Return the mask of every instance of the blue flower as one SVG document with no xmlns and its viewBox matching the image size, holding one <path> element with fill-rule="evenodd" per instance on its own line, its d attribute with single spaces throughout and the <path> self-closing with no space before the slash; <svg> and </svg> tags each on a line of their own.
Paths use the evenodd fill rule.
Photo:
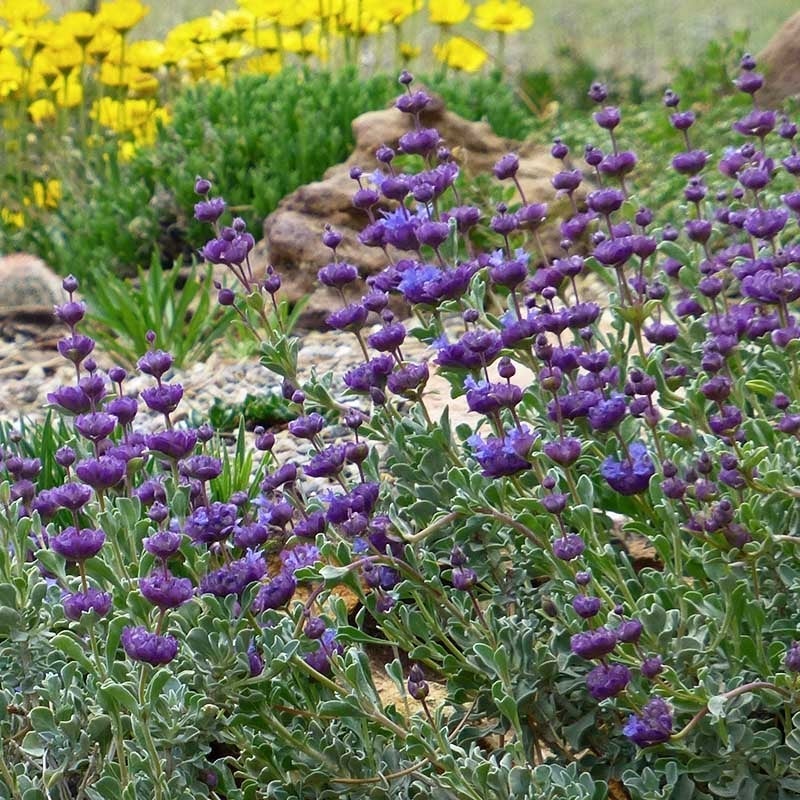
<svg viewBox="0 0 800 800">
<path fill-rule="evenodd" d="M 672 733 L 673 722 L 672 713 L 666 702 L 661 697 L 653 697 L 643 708 L 641 714 L 632 714 L 623 728 L 623 733 L 637 745 L 642 748 L 665 742 L 669 739 Z"/>
<path fill-rule="evenodd" d="M 601 473 L 603 477 L 614 490 L 623 495 L 631 495 L 643 492 L 647 489 L 650 479 L 655 472 L 655 466 L 644 444 L 640 442 L 634 442 L 629 447 L 629 458 L 620 462 L 609 456 L 603 462 L 601 466 Z"/>
</svg>

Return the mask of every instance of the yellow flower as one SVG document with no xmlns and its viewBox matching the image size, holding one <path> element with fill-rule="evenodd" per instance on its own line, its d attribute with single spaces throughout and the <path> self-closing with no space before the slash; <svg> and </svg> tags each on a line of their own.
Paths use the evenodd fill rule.
<svg viewBox="0 0 800 800">
<path fill-rule="evenodd" d="M 361 36 L 378 34 L 385 23 L 376 13 L 376 7 L 368 5 L 361 0 L 346 0 L 342 13 L 338 17 L 338 21 L 341 28 L 349 33 Z"/>
<path fill-rule="evenodd" d="M 106 86 L 115 87 L 127 87 L 142 73 L 135 67 L 125 65 L 121 71 L 118 64 L 108 61 L 104 61 L 101 65 L 98 77 L 99 81 Z"/>
<path fill-rule="evenodd" d="M 214 81 L 222 81 L 225 77 L 225 73 L 221 66 L 210 58 L 207 54 L 198 49 L 188 52 L 183 63 L 187 70 L 191 79 L 195 81 L 205 80 Z"/>
<path fill-rule="evenodd" d="M 25 76 L 23 70 L 12 52 L 4 50 L 0 52 L 0 98 L 7 98 L 19 92 L 22 87 Z"/>
<path fill-rule="evenodd" d="M 136 67 L 145 72 L 154 72 L 164 63 L 163 59 L 165 48 L 161 42 L 156 40 L 138 40 L 130 43 L 125 52 L 125 63 Z"/>
<path fill-rule="evenodd" d="M 106 59 L 109 54 L 117 44 L 118 40 L 117 34 L 110 28 L 99 27 L 96 34 L 87 46 L 87 52 L 88 56 L 98 63 Z"/>
<path fill-rule="evenodd" d="M 221 40 L 215 42 L 209 43 L 203 46 L 203 50 L 204 54 L 210 63 L 217 64 L 224 67 L 234 62 L 243 58 L 249 54 L 250 50 L 249 46 L 240 41 L 229 41 Z"/>
<path fill-rule="evenodd" d="M 77 76 L 74 74 L 67 79 L 65 88 L 64 81 L 59 81 L 55 88 L 56 103 L 63 108 L 74 108 L 80 105 L 83 99 L 83 84 Z"/>
<path fill-rule="evenodd" d="M 68 44 L 62 46 L 60 42 L 55 44 L 47 49 L 46 54 L 49 61 L 63 74 L 68 74 L 82 64 L 83 60 L 83 52 L 78 44 L 73 40 Z"/>
<path fill-rule="evenodd" d="M 20 211 L 15 211 L 4 207 L 0 209 L 0 219 L 5 224 L 12 227 L 21 228 L 24 226 L 25 221 L 24 214 Z"/>
<path fill-rule="evenodd" d="M 39 208 L 55 208 L 59 205 L 62 195 L 62 191 L 61 182 L 57 179 L 50 179 L 45 182 L 37 180 L 32 183 L 32 200 L 34 205 Z"/>
<path fill-rule="evenodd" d="M 49 88 L 53 83 L 60 78 L 61 74 L 57 65 L 52 61 L 47 51 L 38 56 L 34 63 L 33 71 L 35 76 L 40 77 Z"/>
<path fill-rule="evenodd" d="M 12 23 L 31 22 L 40 19 L 49 13 L 50 9 L 47 3 L 42 0 L 0 0 L 0 17 Z"/>
<path fill-rule="evenodd" d="M 489 56 L 483 48 L 469 40 L 462 37 L 453 37 L 443 43 L 434 44 L 434 54 L 436 58 L 450 68 L 470 73 L 477 72 L 484 64 Z"/>
<path fill-rule="evenodd" d="M 28 105 L 28 114 L 31 120 L 35 125 L 39 125 L 43 122 L 50 122 L 56 120 L 56 110 L 55 106 L 51 100 L 42 98 L 34 101 Z"/>
<path fill-rule="evenodd" d="M 128 86 L 130 95 L 135 98 L 141 98 L 152 97 L 158 94 L 160 86 L 158 79 L 150 73 L 138 70 L 131 76 Z"/>
<path fill-rule="evenodd" d="M 249 73 L 269 75 L 277 74 L 282 68 L 282 57 L 280 53 L 274 51 L 246 60 L 244 67 L 244 71 Z"/>
<path fill-rule="evenodd" d="M 373 13 L 378 18 L 384 22 L 395 26 L 399 25 L 409 17 L 418 11 L 422 6 L 422 0 L 388 0 L 376 6 Z"/>
<path fill-rule="evenodd" d="M 131 160 L 135 154 L 137 147 L 132 141 L 124 141 L 119 143 L 118 152 L 118 157 L 121 162 L 127 162 Z"/>
<path fill-rule="evenodd" d="M 281 26 L 288 28 L 300 28 L 306 24 L 316 19 L 318 11 L 316 0 L 296 0 L 295 2 L 284 4 L 282 8 L 278 21 Z"/>
<path fill-rule="evenodd" d="M 275 20 L 279 17 L 284 5 L 283 0 L 237 0 L 239 7 L 253 15 L 255 18 L 263 20 Z"/>
<path fill-rule="evenodd" d="M 244 10 L 238 9 L 234 9 L 227 12 L 213 11 L 211 17 L 211 25 L 217 37 L 227 40 L 235 36 L 239 36 L 246 31 L 252 29 L 254 22 L 254 18 L 252 14 Z"/>
<path fill-rule="evenodd" d="M 277 30 L 274 25 L 270 25 L 269 27 L 257 30 L 253 29 L 244 33 L 242 39 L 251 46 L 256 47 L 269 53 L 276 53 L 281 49 Z"/>
<path fill-rule="evenodd" d="M 169 47 L 181 45 L 186 46 L 190 44 L 194 44 L 213 40 L 215 36 L 210 17 L 199 17 L 177 25 L 171 30 L 168 33 L 165 40 L 165 46 Z"/>
<path fill-rule="evenodd" d="M 82 11 L 65 13 L 59 21 L 60 27 L 70 33 L 80 47 L 84 48 L 92 39 L 95 35 L 98 29 L 99 23 L 98 17 L 88 12 Z"/>
<path fill-rule="evenodd" d="M 429 5 L 429 17 L 432 24 L 447 26 L 455 25 L 461 23 L 469 16 L 471 9 L 470 4 L 464 0 L 430 0 Z"/>
<path fill-rule="evenodd" d="M 528 29 L 534 24 L 534 14 L 531 9 L 523 5 L 517 0 L 488 0 L 476 8 L 475 15 L 475 25 L 482 30 L 493 31 L 504 33 L 511 33 Z"/>
<path fill-rule="evenodd" d="M 110 0 L 101 4 L 98 15 L 102 23 L 108 26 L 121 35 L 125 35 L 149 13 L 150 9 L 138 0 Z"/>
<path fill-rule="evenodd" d="M 404 64 L 407 64 L 417 58 L 421 55 L 421 47 L 408 42 L 402 42 L 399 49 L 401 58 Z"/>
</svg>

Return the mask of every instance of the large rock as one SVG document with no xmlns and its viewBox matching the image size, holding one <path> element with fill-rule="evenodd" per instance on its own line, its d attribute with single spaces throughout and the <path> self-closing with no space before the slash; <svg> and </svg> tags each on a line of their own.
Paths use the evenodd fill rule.
<svg viewBox="0 0 800 800">
<path fill-rule="evenodd" d="M 317 285 L 317 272 L 332 256 L 321 240 L 325 224 L 330 224 L 345 236 L 338 251 L 340 258 L 357 265 L 365 277 L 386 267 L 386 257 L 380 249 L 364 247 L 357 242 L 357 235 L 367 222 L 366 213 L 353 207 L 351 199 L 357 186 L 349 176 L 350 167 L 359 166 L 367 174 L 379 167 L 373 152 L 382 144 L 396 146 L 398 138 L 411 128 L 410 116 L 393 108 L 361 115 L 351 124 L 357 145 L 347 161 L 328 169 L 322 180 L 301 187 L 281 201 L 277 209 L 264 221 L 264 239 L 257 246 L 253 261 L 262 268 L 269 262 L 281 273 L 286 298 L 292 300 L 311 295 L 301 322 L 305 327 L 319 327 L 329 311 L 342 305 L 337 293 Z M 550 155 L 549 147 L 497 137 L 486 122 L 470 122 L 447 110 L 438 98 L 422 117 L 423 126 L 437 128 L 445 143 L 453 152 L 461 168 L 469 176 L 490 173 L 492 167 L 501 156 L 513 151 L 521 157 L 518 177 L 528 202 L 551 202 L 551 218 L 557 220 L 569 208 L 566 199 L 557 200 L 550 179 L 562 164 Z M 551 223 L 543 231 L 544 246 L 554 254 L 557 250 L 559 239 L 557 225 Z"/>
<path fill-rule="evenodd" d="M 783 100 L 800 94 L 800 12 L 796 12 L 774 35 L 757 58 L 759 70 L 764 72 L 765 84 L 756 96 L 760 105 L 771 107 L 780 105 Z"/>
<path fill-rule="evenodd" d="M 26 253 L 15 253 L 0 257 L 0 307 L 3 311 L 27 309 L 31 312 L 52 312 L 54 304 L 66 301 L 67 297 L 62 287 L 62 280 L 39 257 Z"/>
</svg>

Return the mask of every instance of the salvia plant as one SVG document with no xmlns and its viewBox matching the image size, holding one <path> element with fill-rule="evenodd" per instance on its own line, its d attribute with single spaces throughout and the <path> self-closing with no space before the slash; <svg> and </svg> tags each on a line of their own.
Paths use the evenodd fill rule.
<svg viewBox="0 0 800 800">
<path fill-rule="evenodd" d="M 731 146 L 714 154 L 693 147 L 694 116 L 671 91 L 664 98 L 677 149 L 669 169 L 685 177 L 683 225 L 659 226 L 657 212 L 635 202 L 636 158 L 604 85 L 591 86 L 599 137 L 576 168 L 564 140 L 552 148 L 565 167 L 552 180 L 573 211 L 559 224 L 519 187 L 515 154 L 499 159 L 493 176 L 517 190 L 515 199 L 490 210 L 461 204 L 456 163 L 437 132 L 418 123 L 429 98 L 404 72 L 398 107 L 412 123 L 394 148 L 382 146 L 372 175 L 354 168 L 354 204 L 365 213 L 360 243 L 386 251 L 387 267 L 361 285 L 357 268 L 337 257 L 341 235 L 329 227 L 323 237 L 332 254 L 318 275 L 343 301 L 327 318 L 334 335 L 353 336 L 364 362 L 343 374 L 298 379 L 299 341 L 290 335 L 277 272 L 254 278 L 249 258 L 254 238 L 201 177 L 195 216 L 214 228 L 204 259 L 230 267 L 238 288 L 219 287 L 218 299 L 261 344 L 261 358 L 298 416 L 288 425 L 297 455 L 279 460 L 273 432 L 258 429 L 228 450 L 207 423 L 191 428 L 173 422 L 184 391 L 154 331 L 137 366 L 153 384 L 133 397 L 125 369 L 98 370 L 74 278 L 57 313 L 69 330 L 58 349 L 75 367 L 75 379 L 48 398 L 67 421 L 43 487 L 42 462 L 13 437 L 4 445 L 0 561 L 0 795 L 7 798 L 412 798 L 596 800 L 621 793 L 637 800 L 677 798 L 791 798 L 800 794 L 800 735 L 798 614 L 800 519 L 798 338 L 800 170 L 795 124 L 756 103 L 762 79 L 746 55 L 736 86 L 754 102 L 733 124 Z M 458 418 L 432 416 L 429 400 L 435 372 L 468 409 Z M 560 224 L 561 243 L 555 256 L 542 246 L 542 226 Z M 411 337 L 430 346 L 430 360 L 407 361 Z M 593 282 L 611 286 L 602 305 L 581 296 Z M 388 308 L 394 295 L 411 307 L 412 322 L 402 322 Z"/>
</svg>

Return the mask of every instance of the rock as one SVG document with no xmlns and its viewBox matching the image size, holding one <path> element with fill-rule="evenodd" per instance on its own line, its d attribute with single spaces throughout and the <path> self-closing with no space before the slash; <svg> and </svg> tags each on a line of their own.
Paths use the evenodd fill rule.
<svg viewBox="0 0 800 800">
<path fill-rule="evenodd" d="M 757 57 L 758 69 L 765 74 L 765 84 L 756 96 L 760 105 L 768 107 L 779 106 L 784 99 L 800 94 L 800 12 L 797 12 L 777 31 Z"/>
<path fill-rule="evenodd" d="M 52 313 L 53 305 L 66 301 L 66 295 L 62 287 L 62 279 L 54 272 L 37 256 L 26 253 L 16 253 L 0 257 L 0 310 L 19 309 L 48 309 Z"/>
<path fill-rule="evenodd" d="M 337 252 L 340 258 L 358 266 L 364 278 L 386 267 L 387 259 L 381 249 L 361 246 L 356 237 L 367 222 L 366 213 L 353 207 L 352 196 L 357 186 L 349 176 L 350 167 L 359 166 L 368 174 L 379 167 L 373 152 L 382 144 L 396 146 L 398 138 L 411 128 L 410 116 L 391 108 L 361 115 L 351 123 L 356 144 L 353 152 L 345 162 L 329 169 L 320 181 L 301 187 L 281 201 L 277 208 L 264 222 L 264 236 L 251 257 L 259 272 L 270 262 L 282 276 L 284 297 L 292 301 L 311 295 L 300 323 L 306 328 L 319 328 L 329 311 L 342 305 L 338 294 L 317 284 L 317 271 L 331 259 L 331 252 L 320 240 L 326 223 L 343 233 L 344 239 Z M 424 127 L 436 127 L 445 143 L 453 152 L 462 170 L 470 177 L 488 173 L 501 156 L 513 151 L 520 156 L 519 180 L 528 202 L 547 202 L 551 204 L 551 219 L 558 221 L 568 210 L 566 199 L 557 200 L 550 179 L 562 164 L 550 155 L 549 147 L 497 137 L 486 122 L 470 122 L 445 109 L 438 97 L 422 119 Z M 545 248 L 555 255 L 560 240 L 557 225 L 549 224 L 541 231 Z M 397 257 L 400 251 L 390 251 L 391 257 Z"/>
</svg>

